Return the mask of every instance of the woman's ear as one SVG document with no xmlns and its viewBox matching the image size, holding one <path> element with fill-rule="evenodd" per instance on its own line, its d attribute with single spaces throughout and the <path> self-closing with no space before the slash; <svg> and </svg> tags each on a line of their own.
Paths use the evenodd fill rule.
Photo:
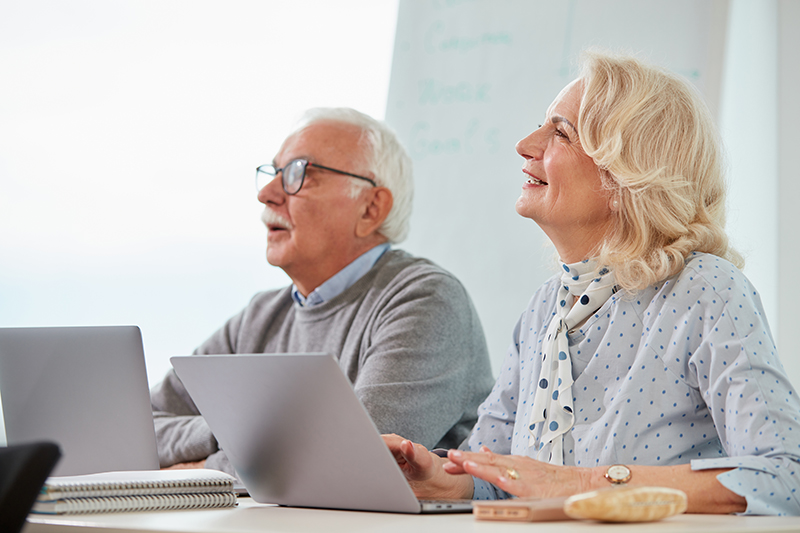
<svg viewBox="0 0 800 533">
<path fill-rule="evenodd" d="M 382 225 L 391 210 L 393 203 L 393 197 L 391 191 L 385 187 L 373 187 L 367 190 L 369 192 L 359 219 L 356 226 L 356 236 L 362 238 L 367 237 L 376 232 Z"/>
<path fill-rule="evenodd" d="M 609 196 L 608 203 L 609 210 L 615 213 L 619 211 L 621 203 L 621 186 L 615 181 L 610 173 L 607 169 L 599 168 L 600 175 L 603 186 Z"/>
</svg>

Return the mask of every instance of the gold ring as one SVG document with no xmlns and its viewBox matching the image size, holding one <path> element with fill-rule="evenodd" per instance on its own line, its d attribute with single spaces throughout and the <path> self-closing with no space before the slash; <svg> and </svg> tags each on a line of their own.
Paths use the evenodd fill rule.
<svg viewBox="0 0 800 533">
<path fill-rule="evenodd" d="M 510 467 L 511 468 L 506 468 L 506 477 L 513 480 L 518 480 L 519 478 L 520 477 L 518 473 L 515 469 Z"/>
</svg>

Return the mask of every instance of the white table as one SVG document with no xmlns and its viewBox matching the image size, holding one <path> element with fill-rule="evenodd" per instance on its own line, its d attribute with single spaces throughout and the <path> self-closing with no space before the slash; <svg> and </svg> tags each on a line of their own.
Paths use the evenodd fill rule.
<svg viewBox="0 0 800 533">
<path fill-rule="evenodd" d="M 240 498 L 238 507 L 218 510 L 174 511 L 57 516 L 31 515 L 22 533 L 77 533 L 82 530 L 91 533 L 136 533 L 151 532 L 174 533 L 251 533 L 255 532 L 306 533 L 370 532 L 405 533 L 448 533 L 452 531 L 477 532 L 531 532 L 542 533 L 625 529 L 629 531 L 699 533 L 776 532 L 800 531 L 800 517 L 743 517 L 724 515 L 683 515 L 648 524 L 607 524 L 577 521 L 527 523 L 514 522 L 476 521 L 471 514 L 417 515 L 290 508 L 259 504 L 248 498 Z"/>
</svg>

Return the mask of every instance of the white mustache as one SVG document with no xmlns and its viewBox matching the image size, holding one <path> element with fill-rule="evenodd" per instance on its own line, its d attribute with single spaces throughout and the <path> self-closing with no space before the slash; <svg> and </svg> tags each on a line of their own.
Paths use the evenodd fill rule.
<svg viewBox="0 0 800 533">
<path fill-rule="evenodd" d="M 293 228 L 292 224 L 287 220 L 279 214 L 275 212 L 268 208 L 265 208 L 261 215 L 261 219 L 265 226 L 274 225 L 280 226 L 288 230 L 292 230 Z"/>
</svg>

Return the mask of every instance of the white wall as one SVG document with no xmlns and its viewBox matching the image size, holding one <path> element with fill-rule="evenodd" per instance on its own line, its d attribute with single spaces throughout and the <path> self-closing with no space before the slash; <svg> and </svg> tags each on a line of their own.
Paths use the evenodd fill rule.
<svg viewBox="0 0 800 533">
<path fill-rule="evenodd" d="M 774 337 L 778 338 L 778 176 L 778 110 L 777 106 L 778 26 L 777 2 L 773 0 L 754 2 L 747 0 L 733 0 L 731 4 L 720 110 L 720 127 L 728 157 L 729 203 L 728 233 L 732 243 L 745 257 L 746 263 L 744 271 L 759 291 Z M 800 375 L 792 376 L 795 383 L 800 383 Z"/>
<path fill-rule="evenodd" d="M 800 2 L 793 0 L 763 0 L 758 2 L 732 0 L 721 114 L 721 125 L 729 156 L 731 189 L 729 231 L 734 243 L 746 256 L 747 263 L 745 271 L 759 291 L 785 368 L 795 386 L 800 386 L 800 360 L 794 337 L 800 316 L 800 287 L 796 280 L 797 266 L 800 262 L 800 210 L 797 206 L 800 195 L 800 182 L 797 161 L 800 133 L 797 126 L 800 122 L 800 63 L 795 55 L 800 48 Z"/>
<path fill-rule="evenodd" d="M 157 383 L 168 369 L 168 356 L 188 353 L 246 304 L 254 292 L 287 284 L 286 275 L 265 262 L 265 234 L 254 187 L 254 167 L 271 160 L 292 123 L 306 107 L 349 105 L 380 118 L 384 115 L 396 18 L 397 0 L 280 1 L 136 0 L 5 0 L 0 6 L 0 326 L 137 324 L 143 332 L 150 384 Z"/>
<path fill-rule="evenodd" d="M 800 260 L 800 170 L 797 157 L 800 146 L 800 78 L 800 62 L 797 58 L 797 52 L 800 48 L 800 2 L 793 0 L 778 0 L 778 85 L 777 89 L 778 131 L 777 145 L 779 150 L 778 171 L 778 274 L 777 290 L 779 305 L 778 310 L 779 348 L 782 360 L 796 387 L 800 385 L 800 358 L 795 337 L 800 319 L 800 285 L 797 281 L 797 272 Z"/>
</svg>

